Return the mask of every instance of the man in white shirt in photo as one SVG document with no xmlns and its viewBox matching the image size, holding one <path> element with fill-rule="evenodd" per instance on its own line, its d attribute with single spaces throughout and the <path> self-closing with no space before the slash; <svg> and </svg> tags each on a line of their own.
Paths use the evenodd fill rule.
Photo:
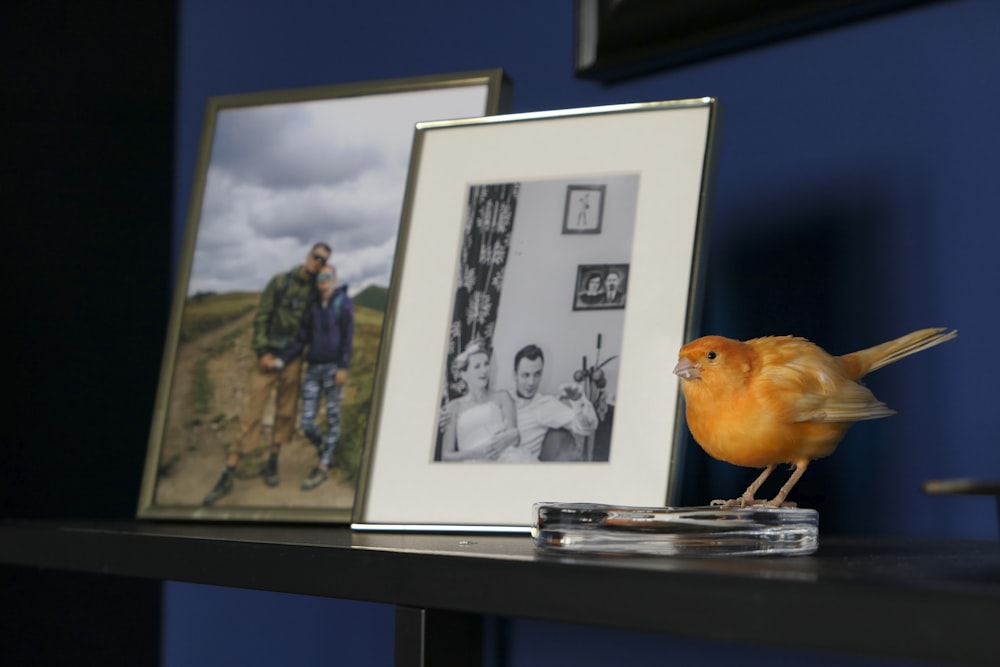
<svg viewBox="0 0 1000 667">
<path fill-rule="evenodd" d="M 598 418 L 591 403 L 584 395 L 578 384 L 573 383 L 561 385 L 559 397 L 538 392 L 544 369 L 544 355 L 538 345 L 526 345 L 514 357 L 517 423 L 520 439 L 519 447 L 523 452 L 523 456 L 531 460 L 583 460 L 583 441 L 594 432 L 598 425 Z"/>
</svg>

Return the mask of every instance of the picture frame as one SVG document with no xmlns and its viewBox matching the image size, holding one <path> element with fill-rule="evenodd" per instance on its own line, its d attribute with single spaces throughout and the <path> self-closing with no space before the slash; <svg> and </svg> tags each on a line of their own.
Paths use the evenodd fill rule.
<svg viewBox="0 0 1000 667">
<path fill-rule="evenodd" d="M 740 0 L 714 0 L 710 4 L 692 0 L 575 0 L 575 73 L 577 77 L 611 83 L 740 51 L 916 5 L 938 0 L 775 0 L 763 3 Z"/>
<path fill-rule="evenodd" d="M 679 387 L 668 371 L 698 316 L 704 230 L 718 107 L 711 97 L 418 124 L 414 144 L 387 323 L 387 342 L 382 348 L 363 468 L 352 528 L 363 531 L 527 532 L 535 502 L 603 502 L 652 507 L 677 498 Z M 629 265 L 628 307 L 614 310 L 575 313 L 566 300 L 581 264 Z M 600 235 L 564 235 L 548 221 L 564 212 L 566 185 L 606 185 L 603 231 Z M 562 429 L 530 411 L 543 404 L 561 415 Z M 557 450 L 544 455 L 553 431 L 569 432 Z M 511 434 L 511 402 L 518 436 Z"/>
<path fill-rule="evenodd" d="M 600 234 L 602 224 L 604 196 L 606 186 L 602 185 L 567 185 L 565 211 L 563 219 L 563 234 Z"/>
<path fill-rule="evenodd" d="M 384 321 L 413 136 L 417 122 L 497 114 L 508 109 L 511 83 L 502 70 L 496 69 L 210 97 L 207 102 L 194 184 L 168 328 L 137 513 L 140 518 L 166 519 L 349 522 L 352 514 Z M 327 258 L 336 270 L 320 268 Z"/>
<path fill-rule="evenodd" d="M 572 302 L 572 311 L 593 310 L 625 309 L 627 299 L 629 264 L 621 263 L 618 264 L 581 264 L 577 266 L 575 285 Z"/>
</svg>

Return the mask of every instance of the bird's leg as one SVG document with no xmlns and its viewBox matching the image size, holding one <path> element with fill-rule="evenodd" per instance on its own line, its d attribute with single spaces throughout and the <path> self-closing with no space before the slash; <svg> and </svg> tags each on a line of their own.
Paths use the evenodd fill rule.
<svg viewBox="0 0 1000 667">
<path fill-rule="evenodd" d="M 770 475 L 776 468 L 776 464 L 772 464 L 765 467 L 761 474 L 751 483 L 742 495 L 741 498 L 746 504 L 754 504 L 754 497 L 756 493 Z"/>
<path fill-rule="evenodd" d="M 767 502 L 767 505 L 776 507 L 787 506 L 795 507 L 795 503 L 786 503 L 785 498 L 801 477 L 807 468 L 809 460 L 801 460 L 794 463 L 795 469 L 792 474 L 773 499 Z"/>
<path fill-rule="evenodd" d="M 716 500 L 711 503 L 712 505 L 719 506 L 723 509 L 728 509 L 735 506 L 743 507 L 756 505 L 757 502 L 754 497 L 756 493 L 770 475 L 776 468 L 776 464 L 769 464 L 762 472 L 749 486 L 739 498 L 723 501 Z"/>
</svg>

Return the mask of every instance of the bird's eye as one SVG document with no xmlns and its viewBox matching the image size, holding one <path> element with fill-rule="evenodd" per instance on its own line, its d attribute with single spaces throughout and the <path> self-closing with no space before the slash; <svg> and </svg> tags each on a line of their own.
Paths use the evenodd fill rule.
<svg viewBox="0 0 1000 667">
<path fill-rule="evenodd" d="M 715 351 L 709 351 L 706 355 L 707 359 L 711 361 L 716 359 L 718 355 Z"/>
</svg>

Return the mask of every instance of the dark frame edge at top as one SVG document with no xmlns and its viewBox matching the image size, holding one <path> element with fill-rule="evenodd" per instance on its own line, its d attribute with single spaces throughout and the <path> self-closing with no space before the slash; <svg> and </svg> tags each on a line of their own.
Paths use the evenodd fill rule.
<svg viewBox="0 0 1000 667">
<path fill-rule="evenodd" d="M 939 0 L 774 0 L 760 8 L 758 3 L 746 0 L 714 0 L 708 12 L 698 0 L 673 0 L 666 2 L 638 0 L 574 0 L 574 72 L 576 77 L 611 84 L 656 72 L 707 60 L 898 11 Z"/>
</svg>

